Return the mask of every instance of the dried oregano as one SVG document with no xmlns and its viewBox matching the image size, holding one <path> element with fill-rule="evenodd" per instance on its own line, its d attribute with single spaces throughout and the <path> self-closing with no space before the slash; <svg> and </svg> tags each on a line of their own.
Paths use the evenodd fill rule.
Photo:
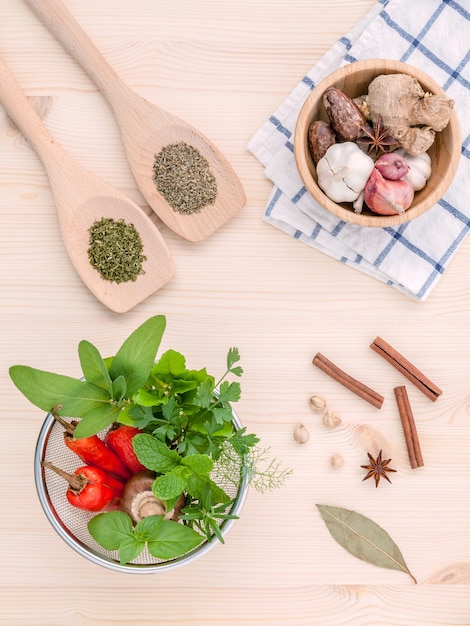
<svg viewBox="0 0 470 626">
<path fill-rule="evenodd" d="M 177 213 L 188 214 L 198 212 L 204 207 L 214 203 L 217 195 L 217 182 L 210 170 L 208 161 L 201 155 L 197 149 L 182 142 L 167 145 L 156 155 L 153 168 L 154 173 L 153 178 L 158 190 Z"/>
<path fill-rule="evenodd" d="M 88 257 L 91 264 L 101 275 L 103 279 L 118 283 L 136 280 L 139 275 L 145 273 L 141 265 L 147 258 L 142 254 L 143 244 L 140 236 L 133 224 L 128 224 L 122 219 L 116 221 L 111 218 L 102 218 L 101 220 L 95 221 L 89 229 L 90 236 L 89 240 Z"/>
</svg>

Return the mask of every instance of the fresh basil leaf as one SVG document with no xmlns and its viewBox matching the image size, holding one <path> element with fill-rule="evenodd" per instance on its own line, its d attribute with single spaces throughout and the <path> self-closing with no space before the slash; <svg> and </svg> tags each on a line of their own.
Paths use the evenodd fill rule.
<svg viewBox="0 0 470 626">
<path fill-rule="evenodd" d="M 117 378 L 112 381 L 112 393 L 114 401 L 119 403 L 125 398 L 127 389 L 126 379 L 122 376 L 118 376 Z"/>
<path fill-rule="evenodd" d="M 100 387 L 88 382 L 62 375 L 36 369 L 28 366 L 18 365 L 10 367 L 9 372 L 12 381 L 23 395 L 33 404 L 43 410 L 48 411 L 61 404 L 61 409 L 57 411 L 58 414 L 73 417 L 83 417 L 95 409 L 106 406 L 110 399 L 109 393 Z"/>
<path fill-rule="evenodd" d="M 148 541 L 148 550 L 155 557 L 163 559 L 171 559 L 183 555 L 198 546 L 204 539 L 201 535 L 189 527 L 180 523 L 168 520 L 164 520 L 155 539 Z"/>
<path fill-rule="evenodd" d="M 124 565 L 128 563 L 137 557 L 143 550 L 145 546 L 145 542 L 139 541 L 133 534 L 132 536 L 126 537 L 121 543 L 119 548 L 120 564 Z"/>
<path fill-rule="evenodd" d="M 157 535 L 161 525 L 163 521 L 163 515 L 151 515 L 140 520 L 135 527 L 134 534 L 138 541 L 142 541 L 145 542 L 152 539 Z"/>
<path fill-rule="evenodd" d="M 132 443 L 134 450 L 140 462 L 149 469 L 162 474 L 172 471 L 175 467 L 179 465 L 181 461 L 180 455 L 176 451 L 168 449 L 168 446 L 151 435 L 145 434 L 138 434 L 133 437 Z"/>
<path fill-rule="evenodd" d="M 108 404 L 89 412 L 85 417 L 80 420 L 74 430 L 74 438 L 78 439 L 92 436 L 102 431 L 116 421 L 121 412 L 121 409 L 114 405 Z"/>
<path fill-rule="evenodd" d="M 185 476 L 175 470 L 166 474 L 157 477 L 152 485 L 152 491 L 156 498 L 161 499 L 166 501 L 177 497 L 181 495 L 185 488 L 186 482 Z"/>
<path fill-rule="evenodd" d="M 132 535 L 133 529 L 132 521 L 129 515 L 121 511 L 113 511 L 111 512 L 101 513 L 93 517 L 88 523 L 88 530 L 97 543 L 107 550 L 118 550 L 123 540 Z"/>
<path fill-rule="evenodd" d="M 113 393 L 112 384 L 108 369 L 98 350 L 94 345 L 87 341 L 84 340 L 79 343 L 78 350 L 79 358 L 83 374 L 86 381 L 100 387 L 108 392 L 111 397 Z"/>
<path fill-rule="evenodd" d="M 144 386 L 148 378 L 157 354 L 166 325 L 166 316 L 158 315 L 150 318 L 135 330 L 124 342 L 113 359 L 110 370 L 111 379 L 114 379 L 121 375 L 125 378 L 127 385 L 127 392 L 129 397 L 136 393 L 139 389 Z"/>
</svg>

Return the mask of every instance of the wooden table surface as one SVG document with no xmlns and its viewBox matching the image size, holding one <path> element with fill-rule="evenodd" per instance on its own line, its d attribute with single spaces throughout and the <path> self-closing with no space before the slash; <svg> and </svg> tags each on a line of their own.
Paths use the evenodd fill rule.
<svg viewBox="0 0 470 626">
<path fill-rule="evenodd" d="M 176 276 L 168 285 L 123 316 L 106 310 L 83 285 L 64 253 L 48 181 L 40 161 L 0 109 L 0 307 L 2 413 L 0 443 L 1 475 L 1 586 L 0 623 L 10 626 L 172 625 L 361 626 L 372 625 L 443 626 L 470 624 L 470 506 L 469 502 L 470 456 L 470 323 L 470 240 L 463 243 L 442 279 L 425 304 L 415 302 L 391 288 L 295 241 L 263 221 L 263 212 L 271 187 L 260 164 L 246 149 L 247 142 L 322 54 L 373 6 L 373 0 L 140 0 L 63 0 L 120 76 L 139 93 L 196 126 L 226 154 L 243 182 L 248 202 L 239 214 L 203 243 L 189 244 L 162 226 L 161 230 L 176 261 Z M 185 353 L 190 366 L 221 373 L 229 346 L 238 346 L 243 360 L 242 398 L 236 409 L 244 423 L 293 472 L 283 488 L 262 494 L 251 488 L 241 516 L 228 534 L 226 543 L 183 568 L 147 576 L 123 575 L 100 567 L 80 557 L 60 539 L 43 515 L 33 484 L 33 454 L 44 415 L 19 394 L 8 378 L 8 366 L 19 363 L 79 377 L 77 343 L 84 338 L 96 344 L 103 354 L 112 354 L 129 332 L 157 312 L 168 316 L 164 345 Z M 0 0 L 0 51 L 25 91 L 37 103 L 52 134 L 81 163 L 147 209 L 129 171 L 113 115 L 97 89 L 21 0 Z M 400 547 L 417 585 L 404 573 L 375 567 L 351 556 L 332 539 L 315 506 L 318 502 L 353 509 L 382 524 Z M 411 471 L 392 389 L 406 380 L 368 348 L 377 334 L 385 338 L 440 385 L 445 393 L 434 404 L 413 387 L 409 389 L 426 467 Z M 312 358 L 319 350 L 385 396 L 383 410 L 375 409 L 312 367 Z M 366 451 L 380 446 L 386 449 L 399 473 L 378 489 L 362 480 Z M 309 398 L 317 392 L 343 417 L 341 426 L 328 430 L 310 409 Z M 311 438 L 302 446 L 293 441 L 293 431 L 298 423 L 306 424 Z M 340 454 L 346 463 L 339 469 L 330 467 L 331 455 Z"/>
</svg>

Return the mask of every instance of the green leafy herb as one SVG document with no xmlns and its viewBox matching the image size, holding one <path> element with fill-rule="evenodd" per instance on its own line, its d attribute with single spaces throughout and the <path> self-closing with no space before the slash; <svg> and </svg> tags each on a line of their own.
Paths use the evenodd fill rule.
<svg viewBox="0 0 470 626">
<path fill-rule="evenodd" d="M 402 571 L 408 574 L 416 584 L 416 581 L 405 562 L 400 550 L 387 532 L 372 520 L 356 512 L 347 509 L 318 504 L 316 505 L 332 536 L 339 544 L 354 556 L 369 563 L 380 567 Z"/>
<path fill-rule="evenodd" d="M 155 557 L 167 560 L 183 555 L 198 546 L 204 540 L 201 535 L 188 526 L 169 520 L 164 520 L 162 516 L 150 516 L 141 520 L 134 528 L 130 516 L 121 511 L 112 511 L 94 516 L 88 523 L 89 532 L 98 544 L 110 551 L 119 550 L 120 561 L 121 565 L 128 563 L 140 555 L 146 544 L 150 553 Z"/>
<path fill-rule="evenodd" d="M 151 554 L 173 554 L 172 533 L 185 532 L 174 529 L 191 524 L 208 537 L 222 537 L 218 526 L 230 517 L 233 500 L 219 484 L 240 486 L 241 481 L 252 482 L 259 491 L 280 486 L 291 471 L 281 469 L 279 461 L 267 459 L 267 450 L 257 449 L 259 438 L 237 427 L 231 405 L 241 398 L 240 382 L 228 380 L 230 376 L 241 377 L 239 349 L 232 347 L 228 350 L 225 370 L 218 380 L 204 369 L 190 369 L 181 353 L 171 349 L 156 357 L 167 324 L 164 316 L 156 315 L 141 324 L 123 343 L 114 357 L 103 358 L 97 348 L 85 339 L 79 343 L 78 352 L 84 380 L 79 380 L 21 365 L 10 367 L 10 376 L 20 391 L 39 408 L 78 420 L 74 433 L 74 438 L 84 438 L 100 433 L 115 422 L 138 427 L 142 432 L 133 438 L 133 446 L 139 461 L 157 475 L 151 487 L 155 497 L 165 502 L 167 510 L 171 510 L 183 492 L 188 509 L 184 524 L 148 522 L 139 524 L 133 529 L 126 518 L 119 515 L 98 516 L 92 520 L 89 531 L 99 536 L 99 543 L 108 549 L 119 549 L 123 562 L 134 559 L 146 541 Z"/>
</svg>

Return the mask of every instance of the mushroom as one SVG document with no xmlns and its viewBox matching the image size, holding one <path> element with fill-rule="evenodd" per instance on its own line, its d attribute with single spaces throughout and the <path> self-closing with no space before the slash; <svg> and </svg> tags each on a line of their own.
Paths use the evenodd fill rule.
<svg viewBox="0 0 470 626">
<path fill-rule="evenodd" d="M 182 508 L 185 503 L 185 497 L 183 493 L 175 506 L 172 510 L 167 511 L 165 501 L 160 499 L 156 498 L 152 490 L 152 485 L 156 477 L 155 472 L 148 470 L 143 470 L 133 475 L 127 482 L 124 489 L 121 500 L 121 509 L 130 516 L 135 523 L 146 517 L 153 515 L 163 515 L 164 519 L 177 521 Z"/>
</svg>

